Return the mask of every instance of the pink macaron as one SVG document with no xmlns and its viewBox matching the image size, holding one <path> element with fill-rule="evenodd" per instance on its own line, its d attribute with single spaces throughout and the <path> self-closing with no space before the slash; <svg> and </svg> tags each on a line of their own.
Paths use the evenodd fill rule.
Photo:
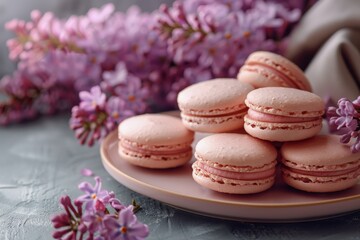
<svg viewBox="0 0 360 240">
<path fill-rule="evenodd" d="M 201 132 L 211 132 L 215 133 L 232 131 L 243 127 L 244 122 L 243 118 L 247 111 L 247 107 L 244 103 L 247 94 L 254 89 L 251 85 L 237 81 L 236 79 L 216 79 L 202 82 L 190 86 L 181 91 L 178 95 L 177 101 L 181 112 L 181 116 L 183 123 L 188 129 Z"/>
<path fill-rule="evenodd" d="M 322 116 L 324 113 L 324 102 L 320 97 L 310 92 L 291 88 L 275 87 L 258 88 L 248 94 L 245 102 L 249 109 L 245 119 L 244 127 L 246 132 L 253 136 L 264 140 L 285 142 L 283 141 L 295 141 L 309 138 L 317 134 L 322 129 Z"/>
<path fill-rule="evenodd" d="M 242 82 L 248 83 L 254 86 L 255 88 L 268 87 L 274 86 L 275 87 L 286 87 L 295 88 L 308 91 L 311 91 L 311 87 L 309 82 L 307 78 L 301 69 L 289 60 L 279 55 L 269 52 L 261 51 L 251 53 L 244 64 L 239 71 L 237 78 Z"/>
<path fill-rule="evenodd" d="M 248 194 L 261 192 L 267 190 L 274 184 L 275 178 L 275 171 L 277 153 L 275 148 L 268 142 L 257 139 L 245 134 L 226 133 L 212 135 L 204 138 L 197 143 L 196 147 L 195 156 L 197 161 L 192 164 L 193 172 L 193 178 L 197 183 L 206 188 L 219 192 L 235 194 Z"/>
<path fill-rule="evenodd" d="M 339 136 L 331 135 L 319 135 L 309 139 L 297 142 L 289 142 L 284 144 L 281 149 L 282 159 L 282 175 L 285 182 L 289 185 L 297 189 L 309 192 L 331 192 L 343 190 L 351 187 L 357 184 L 360 174 L 360 153 L 353 154 L 348 145 L 341 144 L 339 141 Z"/>
<path fill-rule="evenodd" d="M 143 167 L 160 169 L 176 167 L 187 163 L 192 157 L 192 149 L 191 145 L 194 138 L 194 133 L 191 131 L 184 127 L 180 119 L 175 117 L 159 114 L 145 114 L 129 118 L 123 121 L 118 127 L 119 145 L 119 153 L 122 159 L 132 164 Z"/>
</svg>

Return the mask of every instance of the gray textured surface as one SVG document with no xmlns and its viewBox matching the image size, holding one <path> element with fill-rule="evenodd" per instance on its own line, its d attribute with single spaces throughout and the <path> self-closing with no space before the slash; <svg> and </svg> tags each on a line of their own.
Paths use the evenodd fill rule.
<svg viewBox="0 0 360 240">
<path fill-rule="evenodd" d="M 61 210 L 58 203 L 58 198 L 64 194 L 68 194 L 73 198 L 81 194 L 77 188 L 78 183 L 85 179 L 79 174 L 80 170 L 86 167 L 91 169 L 103 179 L 103 185 L 105 189 L 113 190 L 123 203 L 129 203 L 133 197 L 143 206 L 143 210 L 138 213 L 138 219 L 149 225 L 151 233 L 149 239 L 172 239 L 176 240 L 187 239 L 230 239 L 322 239 L 327 240 L 350 239 L 360 239 L 360 212 L 342 217 L 314 222 L 281 224 L 247 223 L 220 220 L 196 215 L 171 208 L 156 201 L 140 195 L 129 190 L 111 178 L 104 169 L 101 163 L 98 146 L 91 148 L 79 146 L 68 127 L 68 115 L 53 117 L 40 119 L 33 122 L 15 125 L 0 129 L 0 240 L 27 239 L 51 239 L 52 228 L 49 219 L 53 214 Z"/>
</svg>

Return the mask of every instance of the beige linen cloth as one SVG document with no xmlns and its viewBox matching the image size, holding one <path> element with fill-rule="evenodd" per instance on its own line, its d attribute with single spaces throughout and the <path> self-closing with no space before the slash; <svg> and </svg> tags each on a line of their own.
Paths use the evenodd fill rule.
<svg viewBox="0 0 360 240">
<path fill-rule="evenodd" d="M 313 92 L 325 98 L 329 97 L 335 103 L 342 97 L 346 97 L 351 100 L 356 99 L 360 94 L 359 90 L 360 88 L 360 0 L 320 0 L 305 15 L 291 36 L 288 50 L 286 55 L 304 70 L 310 81 L 313 89 Z"/>
</svg>

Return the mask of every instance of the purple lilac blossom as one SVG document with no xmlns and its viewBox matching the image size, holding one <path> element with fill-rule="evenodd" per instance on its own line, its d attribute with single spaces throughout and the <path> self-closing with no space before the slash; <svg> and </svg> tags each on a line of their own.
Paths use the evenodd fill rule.
<svg viewBox="0 0 360 240">
<path fill-rule="evenodd" d="M 112 129 L 114 129 L 122 120 L 126 118 L 134 115 L 134 111 L 129 110 L 126 106 L 126 102 L 122 99 L 118 97 L 114 96 L 113 96 L 108 99 L 108 100 L 105 107 L 106 113 L 108 114 L 108 118 L 107 128 Z"/>
<path fill-rule="evenodd" d="M 114 197 L 110 199 L 109 202 L 112 207 L 118 212 L 119 212 L 124 209 L 125 209 L 125 206 L 116 198 Z"/>
<path fill-rule="evenodd" d="M 81 96 L 82 101 L 79 106 L 74 106 L 72 110 L 72 116 L 70 120 L 70 126 L 75 132 L 75 134 L 81 144 L 87 143 L 91 147 L 95 142 L 95 141 L 100 139 L 107 135 L 110 131 L 114 129 L 114 124 L 111 122 L 109 123 L 108 115 L 105 108 L 107 107 L 105 94 L 101 92 L 100 87 L 98 86 L 93 88 L 89 93 L 85 91 L 81 92 Z"/>
<path fill-rule="evenodd" d="M 61 213 L 54 216 L 51 220 L 54 228 L 57 229 L 53 234 L 53 238 L 58 239 L 77 239 L 78 235 L 79 237 L 78 239 L 82 239 L 84 233 L 88 230 L 86 226 L 81 219 L 82 215 L 82 203 L 77 201 L 74 202 L 75 208 L 69 196 L 64 196 L 60 198 L 60 202 L 66 213 Z M 79 231 L 79 235 L 78 234 Z"/>
<path fill-rule="evenodd" d="M 29 119 L 44 114 L 53 114 L 73 107 L 70 125 L 80 143 L 91 146 L 110 132 L 126 117 L 147 112 L 163 111 L 176 108 L 176 97 L 179 91 L 193 83 L 218 77 L 235 77 L 238 70 L 251 52 L 258 50 L 266 50 L 280 53 L 285 49 L 288 35 L 309 5 L 277 0 L 266 1 L 244 0 L 195 0 L 176 1 L 170 8 L 164 5 L 152 13 L 143 13 L 136 7 L 130 7 L 126 13 L 115 11 L 113 4 L 107 4 L 98 9 L 90 9 L 87 14 L 80 16 L 72 16 L 67 19 L 60 19 L 50 12 L 33 11 L 29 22 L 15 19 L 6 24 L 6 28 L 15 34 L 15 38 L 8 40 L 9 58 L 18 62 L 17 70 L 11 75 L 3 78 L 0 84 L 0 90 L 7 95 L 9 100 L 0 104 L 0 123 L 5 124 Z M 100 86 L 101 92 L 98 99 L 92 92 L 93 102 L 81 92 L 90 90 L 94 86 Z"/>
<path fill-rule="evenodd" d="M 249 53 L 258 50 L 266 50 L 279 51 L 276 41 L 272 45 L 268 45 L 268 40 L 277 41 L 279 39 L 272 39 L 267 36 L 267 32 L 272 28 L 283 28 L 291 23 L 298 21 L 300 17 L 300 13 L 298 9 L 291 10 L 285 8 L 279 4 L 270 3 L 259 1 L 244 1 L 238 6 L 232 3 L 228 4 L 223 1 L 205 1 L 201 4 L 190 5 L 185 2 L 176 1 L 170 9 L 165 5 L 161 7 L 161 14 L 158 18 L 159 25 L 158 26 L 159 31 L 168 43 L 168 50 L 170 55 L 173 55 L 176 63 L 182 63 L 190 61 L 195 61 L 198 66 L 205 68 L 209 67 L 215 77 L 224 76 L 234 76 L 235 72 L 231 74 L 227 70 L 235 65 L 237 69 L 241 66 Z M 243 58 L 236 58 L 244 51 Z"/>
<path fill-rule="evenodd" d="M 82 218 L 82 220 L 87 226 L 87 230 L 88 230 L 90 234 L 97 234 L 95 233 L 102 229 L 103 229 L 103 224 L 104 218 L 106 215 L 107 214 L 103 211 L 99 211 L 93 212 L 85 211 L 85 213 Z"/>
<path fill-rule="evenodd" d="M 81 102 L 79 106 L 86 111 L 92 112 L 96 111 L 97 108 L 103 109 L 105 105 L 106 97 L 104 93 L 103 94 L 99 86 L 95 86 L 90 89 L 90 92 L 84 91 L 80 92 L 79 94 Z"/>
<path fill-rule="evenodd" d="M 88 169 L 89 168 L 85 168 L 81 170 L 81 175 L 84 176 L 88 176 L 86 177 L 93 176 L 94 176 L 94 172 L 93 174 L 92 170 Z"/>
<path fill-rule="evenodd" d="M 355 140 L 352 142 L 351 151 L 355 153 L 360 151 L 360 132 L 359 134 L 360 129 L 359 125 L 360 121 L 360 116 L 359 97 L 352 102 L 346 98 L 342 98 L 337 102 L 337 107 L 330 106 L 327 110 L 327 118 L 329 122 L 330 131 L 332 131 L 336 134 L 341 135 L 340 142 L 345 144 L 349 143 L 353 139 Z"/>
<path fill-rule="evenodd" d="M 148 236 L 149 232 L 147 225 L 140 223 L 137 219 L 133 212 L 133 206 L 131 205 L 126 208 L 120 211 L 118 220 L 112 217 L 108 217 L 104 220 L 104 224 L 106 229 L 106 232 L 108 239 L 117 240 L 139 240 L 144 239 Z"/>
<path fill-rule="evenodd" d="M 134 214 L 135 210 L 140 208 L 133 200 L 133 206 L 124 206 L 115 196 L 114 192 L 101 189 L 101 178 L 95 177 L 96 184 L 93 186 L 85 181 L 78 186 L 81 190 L 85 191 L 85 195 L 80 196 L 73 204 L 69 196 L 60 197 L 60 203 L 65 211 L 52 217 L 51 221 L 54 228 L 53 238 L 58 239 L 69 239 L 78 240 L 89 239 L 99 240 L 128 239 L 144 239 L 148 234 L 148 227 L 138 221 Z M 109 229 L 109 225 L 115 225 L 120 226 L 121 233 L 119 238 L 113 238 L 112 233 L 118 230 L 113 228 Z M 93 172 L 88 169 L 84 169 L 80 172 L 86 176 L 94 176 Z"/>
<path fill-rule="evenodd" d="M 101 180 L 99 177 L 95 177 L 95 182 L 96 182 L 94 186 L 87 182 L 83 182 L 79 184 L 79 189 L 85 193 L 85 194 L 77 198 L 77 201 L 85 203 L 85 208 L 87 212 L 97 211 L 96 206 L 99 206 L 99 204 L 107 204 L 111 198 L 108 191 L 104 190 L 101 189 Z M 99 200 L 102 203 L 98 203 Z"/>
<path fill-rule="evenodd" d="M 175 1 L 171 8 L 163 4 L 160 8 L 160 13 L 157 17 L 158 21 L 156 28 L 168 46 L 167 51 L 179 69 L 185 69 L 179 72 L 174 84 L 164 85 L 169 87 L 167 100 L 174 102 L 178 91 L 182 90 L 181 86 L 185 86 L 200 81 L 205 74 L 186 74 L 186 70 L 191 68 L 193 72 L 206 73 L 210 78 L 225 77 L 235 77 L 239 69 L 249 54 L 254 51 L 263 50 L 276 52 L 281 54 L 284 50 L 288 34 L 300 18 L 302 12 L 291 4 L 277 3 L 270 1 L 250 1 L 214 0 L 206 0 L 202 1 Z"/>
</svg>

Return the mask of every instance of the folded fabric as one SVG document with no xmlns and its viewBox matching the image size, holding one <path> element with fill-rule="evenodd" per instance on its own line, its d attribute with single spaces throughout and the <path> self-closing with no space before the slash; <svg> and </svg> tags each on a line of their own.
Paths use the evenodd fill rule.
<svg viewBox="0 0 360 240">
<path fill-rule="evenodd" d="M 292 34 L 289 42 L 289 46 L 286 55 L 302 68 L 306 70 L 306 74 L 310 81 L 314 92 L 325 98 L 329 98 L 335 102 L 342 97 L 346 97 L 351 100 L 360 95 L 360 0 L 345 0 L 341 1 L 335 0 L 323 0 L 316 3 L 303 18 L 297 28 Z"/>
</svg>

